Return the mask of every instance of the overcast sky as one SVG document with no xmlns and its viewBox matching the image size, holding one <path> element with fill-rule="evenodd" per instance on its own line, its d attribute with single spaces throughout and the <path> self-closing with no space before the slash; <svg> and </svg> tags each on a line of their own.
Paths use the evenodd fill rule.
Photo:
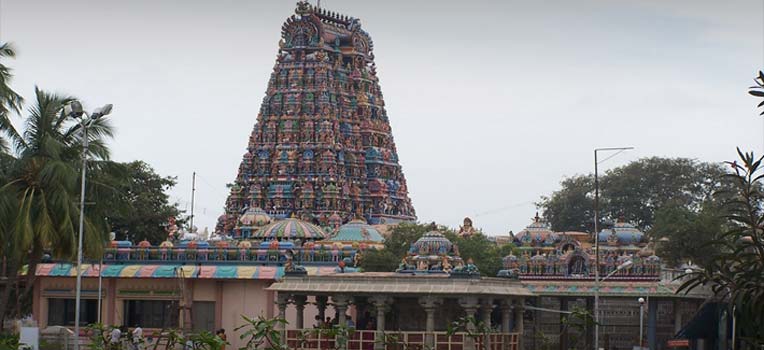
<svg viewBox="0 0 764 350">
<path fill-rule="evenodd" d="M 421 222 L 434 221 L 456 227 L 466 215 L 473 218 L 476 226 L 493 235 L 523 229 L 529 222 L 540 196 L 556 190 L 563 177 L 592 172 L 594 147 L 633 146 L 637 148 L 601 164 L 605 170 L 647 156 L 689 157 L 705 161 L 733 160 L 736 146 L 761 153 L 764 142 L 763 124 L 755 109 L 756 101 L 745 92 L 763 61 L 762 1 L 659 0 L 619 1 L 523 1 L 323 0 L 322 7 L 359 18 L 373 39 L 378 73 L 410 195 Z M 272 70 L 283 21 L 293 13 L 295 1 L 273 0 L 202 1 L 114 0 L 0 0 L 0 40 L 16 43 L 18 59 L 6 63 L 14 68 L 16 90 L 29 99 L 35 86 L 80 97 L 90 109 L 106 103 L 114 103 L 113 120 L 118 132 L 111 144 L 117 161 L 146 160 L 161 174 L 179 177 L 171 197 L 189 209 L 192 172 L 197 171 L 196 226 L 213 228 L 227 195 L 225 184 L 234 180 Z"/>
</svg>

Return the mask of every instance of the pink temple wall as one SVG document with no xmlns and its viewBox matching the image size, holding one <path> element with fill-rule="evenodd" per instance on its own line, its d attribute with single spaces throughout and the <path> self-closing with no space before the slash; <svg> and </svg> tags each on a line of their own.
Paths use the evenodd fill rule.
<svg viewBox="0 0 764 350">
<path fill-rule="evenodd" d="M 265 289 L 274 281 L 268 280 L 187 280 L 187 293 L 191 293 L 193 301 L 215 302 L 215 328 L 224 328 L 233 349 L 244 345 L 239 338 L 240 333 L 233 330 L 243 324 L 242 314 L 252 318 L 262 314 L 266 317 L 273 317 L 277 315 L 276 294 Z M 178 281 L 174 279 L 103 278 L 102 318 L 105 324 L 118 326 L 122 324 L 124 317 L 124 300 L 135 299 L 170 300 L 176 297 L 165 295 L 139 294 L 125 294 L 125 292 L 168 291 L 178 291 Z M 53 297 L 74 298 L 75 277 L 39 277 L 34 290 L 33 313 L 41 329 L 48 327 L 48 299 Z M 318 310 L 314 304 L 315 298 L 309 297 L 304 313 L 304 328 L 313 328 Z M 289 330 L 296 328 L 296 309 L 291 303 L 287 308 L 286 316 Z M 83 290 L 95 291 L 98 287 L 98 280 L 94 278 L 83 278 Z M 326 316 L 334 317 L 334 309 L 329 305 L 326 310 Z M 347 312 L 357 321 L 353 307 Z M 95 298 L 97 294 L 90 294 L 88 298 Z"/>
</svg>

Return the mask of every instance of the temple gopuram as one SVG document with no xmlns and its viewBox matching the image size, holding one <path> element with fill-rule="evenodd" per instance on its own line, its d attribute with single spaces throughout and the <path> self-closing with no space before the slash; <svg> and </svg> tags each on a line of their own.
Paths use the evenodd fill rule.
<svg viewBox="0 0 764 350">
<path fill-rule="evenodd" d="M 312 7 L 308 2 L 298 2 L 296 13 L 284 22 L 276 60 L 256 122 L 225 206 L 225 214 L 219 218 L 217 231 L 236 237 L 243 235 L 238 218 L 250 208 L 260 208 L 276 220 L 293 216 L 325 227 L 331 215 L 338 215 L 343 223 L 362 216 L 371 224 L 385 224 L 416 220 L 415 212 L 408 195 L 406 181 L 401 168 L 375 66 L 372 41 L 358 19 Z"/>
</svg>

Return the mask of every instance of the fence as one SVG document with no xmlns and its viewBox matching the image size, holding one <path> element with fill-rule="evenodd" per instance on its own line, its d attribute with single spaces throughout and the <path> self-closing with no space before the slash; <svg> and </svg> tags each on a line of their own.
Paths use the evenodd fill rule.
<svg viewBox="0 0 764 350">
<path fill-rule="evenodd" d="M 345 348 L 349 350 L 373 350 L 376 343 L 383 343 L 386 350 L 403 350 L 426 349 L 427 332 L 422 331 L 394 332 L 385 332 L 384 339 L 377 340 L 376 331 L 370 330 L 350 331 Z M 335 349 L 340 348 L 336 338 L 329 331 L 318 329 L 308 330 L 287 330 L 287 340 L 288 349 L 312 350 Z M 519 335 L 515 333 L 490 333 L 488 337 L 488 347 L 483 347 L 484 337 L 478 337 L 474 340 L 476 349 L 499 350 L 518 350 Z M 458 332 L 450 335 L 446 332 L 432 332 L 435 343 L 434 350 L 464 350 L 466 341 L 474 341 L 462 332 Z"/>
<path fill-rule="evenodd" d="M 284 263 L 287 259 L 287 249 L 241 248 L 189 248 L 132 247 L 128 248 L 107 248 L 102 259 L 105 263 L 122 262 L 138 262 L 142 263 L 149 262 L 163 263 L 172 262 L 217 262 L 249 264 L 256 263 L 266 264 L 271 263 Z M 294 254 L 294 259 L 302 264 L 329 265 L 335 265 L 339 261 L 345 258 L 351 258 L 355 255 L 356 249 L 332 249 L 308 248 L 296 247 L 290 249 Z"/>
</svg>

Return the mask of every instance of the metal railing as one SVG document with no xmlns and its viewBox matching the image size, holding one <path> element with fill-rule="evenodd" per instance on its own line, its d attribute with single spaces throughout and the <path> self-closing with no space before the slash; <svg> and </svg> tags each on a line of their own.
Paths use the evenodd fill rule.
<svg viewBox="0 0 764 350">
<path fill-rule="evenodd" d="M 552 266 L 540 263 L 535 265 L 532 264 L 505 266 L 505 269 L 516 269 L 519 273 L 520 279 L 535 280 L 594 280 L 594 266 L 589 266 L 586 270 L 573 272 L 568 270 L 565 266 L 559 265 Z M 617 270 L 618 266 L 605 263 L 600 263 L 600 274 L 604 276 L 614 271 L 609 280 L 637 280 L 656 281 L 661 279 L 662 275 L 662 270 L 660 264 L 652 262 L 639 262 L 621 270 Z"/>
<path fill-rule="evenodd" d="M 105 250 L 103 259 L 104 263 L 116 262 L 157 263 L 190 262 L 212 262 L 242 264 L 258 264 L 281 263 L 287 260 L 287 249 L 241 248 L 198 248 L 194 249 L 177 247 L 169 248 L 151 247 L 147 248 L 135 247 L 128 248 L 109 248 Z M 289 248 L 294 254 L 294 259 L 302 264 L 324 265 L 335 264 L 345 258 L 353 258 L 357 250 L 351 249 L 335 249 L 303 248 Z"/>
<path fill-rule="evenodd" d="M 40 339 L 41 343 L 47 343 L 48 347 L 52 346 L 57 349 L 66 350 L 75 349 L 75 342 L 79 342 L 80 348 L 84 348 L 90 344 L 90 339 L 84 336 L 76 337 L 74 331 L 66 327 L 60 326 L 52 326 L 40 331 Z"/>
<path fill-rule="evenodd" d="M 378 339 L 376 330 L 359 330 L 350 332 L 344 348 L 348 350 L 373 350 L 376 344 L 382 344 L 385 350 L 431 349 L 426 345 L 427 331 L 386 331 L 383 335 L 383 339 Z M 301 330 L 288 330 L 286 341 L 289 349 L 309 350 L 332 349 L 338 348 L 337 339 L 329 332 L 319 329 L 305 329 Z M 449 335 L 446 331 L 431 332 L 434 340 L 434 350 L 463 350 L 467 341 L 474 341 L 476 349 L 487 349 L 483 345 L 485 338 L 481 337 L 470 338 L 466 333 L 460 332 Z M 490 333 L 488 337 L 488 350 L 518 350 L 519 338 L 519 333 Z"/>
</svg>

